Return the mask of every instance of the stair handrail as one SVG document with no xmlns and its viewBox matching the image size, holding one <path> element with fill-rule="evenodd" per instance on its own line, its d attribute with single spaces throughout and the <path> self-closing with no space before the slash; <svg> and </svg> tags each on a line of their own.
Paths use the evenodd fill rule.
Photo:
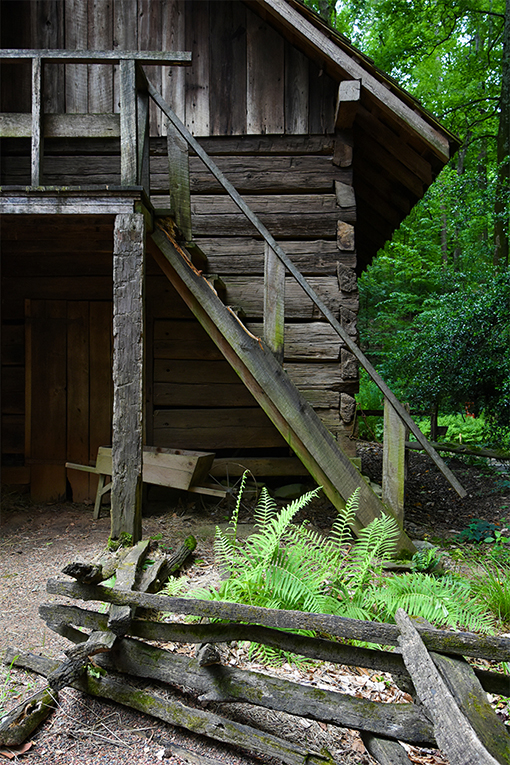
<svg viewBox="0 0 510 765">
<path fill-rule="evenodd" d="M 426 438 L 404 407 L 357 345 L 351 338 L 308 282 L 290 259 L 265 226 L 244 200 L 239 193 L 193 136 L 149 80 L 146 81 L 149 95 L 169 120 L 181 136 L 198 156 L 263 238 L 322 314 L 381 391 L 407 427 L 460 496 L 465 497 L 467 493 L 455 476 Z"/>
</svg>

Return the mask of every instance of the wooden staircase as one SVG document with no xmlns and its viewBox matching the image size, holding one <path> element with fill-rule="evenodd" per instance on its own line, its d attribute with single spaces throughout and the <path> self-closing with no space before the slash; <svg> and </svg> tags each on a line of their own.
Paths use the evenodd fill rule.
<svg viewBox="0 0 510 765">
<path fill-rule="evenodd" d="M 391 508 L 385 507 L 332 436 L 313 409 L 293 384 L 265 342 L 248 331 L 234 311 L 224 304 L 211 284 L 193 264 L 190 253 L 178 243 L 170 221 L 158 219 L 152 237 L 152 244 L 148 245 L 154 258 L 166 276 L 294 452 L 337 509 L 344 509 L 346 501 L 356 489 L 360 490 L 359 509 L 353 531 L 357 533 L 375 518 L 385 514 L 395 515 Z M 402 529 L 398 547 L 414 550 L 413 544 Z"/>
</svg>

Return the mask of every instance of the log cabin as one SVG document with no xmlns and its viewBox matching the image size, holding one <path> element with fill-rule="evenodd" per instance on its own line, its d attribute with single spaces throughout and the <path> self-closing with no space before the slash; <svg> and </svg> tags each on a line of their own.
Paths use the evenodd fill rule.
<svg viewBox="0 0 510 765">
<path fill-rule="evenodd" d="M 5 483 L 29 485 L 32 499 L 43 502 L 68 496 L 80 502 L 94 497 L 96 476 L 64 469 L 66 461 L 93 465 L 100 445 L 113 444 L 113 506 L 132 519 L 117 527 L 133 531 L 133 513 L 139 518 L 142 446 L 214 451 L 216 476 L 230 463 L 251 467 L 257 476 L 311 474 L 337 507 L 359 486 L 365 509 L 358 514 L 360 527 L 385 509 L 351 463 L 359 362 L 366 362 L 356 345 L 359 301 L 356 279 L 420 198 L 458 146 L 457 140 L 408 94 L 299 0 L 2 0 L 1 61 L 2 421 L 2 476 Z"/>
</svg>

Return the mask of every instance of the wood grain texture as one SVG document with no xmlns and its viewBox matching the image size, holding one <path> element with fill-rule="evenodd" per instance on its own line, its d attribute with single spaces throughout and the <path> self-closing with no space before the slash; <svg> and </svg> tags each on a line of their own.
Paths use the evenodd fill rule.
<svg viewBox="0 0 510 765">
<path fill-rule="evenodd" d="M 246 133 L 247 87 L 246 83 L 247 73 L 246 44 L 246 9 L 242 3 L 234 3 L 227 0 L 215 0 L 210 17 L 210 90 L 209 94 L 210 106 L 210 125 L 209 130 L 211 135 L 224 136 Z"/>
<path fill-rule="evenodd" d="M 87 33 L 88 27 L 88 4 L 82 0 L 65 0 L 64 22 L 65 26 L 65 43 L 67 48 L 73 50 L 86 50 L 88 45 Z M 88 109 L 88 74 L 86 65 L 80 64 L 68 64 L 65 69 L 65 112 L 70 113 L 86 113 Z"/>
<path fill-rule="evenodd" d="M 209 97 L 211 61 L 209 47 L 210 19 L 210 3 L 197 0 L 186 0 L 185 5 L 185 48 L 193 53 L 193 66 L 186 70 L 185 78 L 186 84 L 186 125 L 193 135 L 201 136 L 209 134 L 210 116 Z"/>
<path fill-rule="evenodd" d="M 144 356 L 143 333 L 143 276 L 145 237 L 144 217 L 140 214 L 116 216 L 114 233 L 114 259 L 113 263 L 114 299 L 113 331 L 114 337 L 113 371 L 114 389 L 112 454 L 112 537 L 116 539 L 123 533 L 131 534 L 134 543 L 141 538 L 142 441 L 143 437 L 143 374 Z"/>
<path fill-rule="evenodd" d="M 283 38 L 258 16 L 251 11 L 247 9 L 247 118 L 246 133 L 251 134 L 274 134 L 283 133 L 285 128 L 283 111 L 284 93 L 284 43 Z"/>
<path fill-rule="evenodd" d="M 87 0 L 88 10 L 88 47 L 92 50 L 108 51 L 113 50 L 113 20 L 111 0 Z M 107 65 L 88 65 L 88 110 L 92 113 L 108 113 L 113 112 L 113 74 L 112 67 Z"/>
</svg>

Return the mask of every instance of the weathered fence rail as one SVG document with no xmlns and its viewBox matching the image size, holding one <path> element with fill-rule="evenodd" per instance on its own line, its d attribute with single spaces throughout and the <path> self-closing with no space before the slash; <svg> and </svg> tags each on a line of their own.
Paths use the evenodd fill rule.
<svg viewBox="0 0 510 765">
<path fill-rule="evenodd" d="M 410 762 L 399 741 L 417 745 L 440 746 L 454 765 L 510 763 L 510 736 L 491 708 L 485 692 L 509 694 L 507 678 L 499 673 L 473 670 L 462 656 L 475 656 L 500 661 L 510 660 L 510 638 L 441 631 L 424 625 L 417 628 L 403 611 L 397 615 L 397 625 L 360 622 L 331 615 L 284 611 L 158 595 L 147 593 L 148 582 L 161 581 L 162 561 L 143 566 L 149 547 L 144 541 L 119 560 L 115 587 L 82 583 L 101 580 L 100 566 L 69 566 L 64 569 L 80 581 L 49 579 L 48 593 L 109 604 L 109 612 L 102 613 L 75 605 L 47 604 L 40 607 L 40 615 L 49 627 L 76 644 L 66 651 L 67 658 L 62 664 L 33 654 L 18 654 L 11 650 L 4 659 L 47 676 L 50 691 L 70 684 L 95 696 L 112 699 L 176 725 L 255 752 L 274 756 L 291 765 L 307 762 L 318 765 L 332 761 L 327 754 L 312 751 L 248 725 L 236 722 L 199 706 L 191 708 L 174 695 L 164 698 L 152 689 L 129 686 L 129 676 L 166 684 L 171 692 L 183 689 L 197 698 L 197 704 L 211 702 L 244 702 L 342 727 L 359 730 L 368 749 L 380 763 Z M 302 655 L 341 664 L 391 672 L 396 684 L 415 700 L 407 703 L 384 703 L 223 665 L 214 644 L 245 639 L 289 650 Z M 193 615 L 216 621 L 201 624 L 153 620 L 146 611 Z M 163 646 L 169 642 L 195 643 L 200 647 L 194 657 L 172 652 Z M 355 639 L 383 645 L 400 645 L 396 652 L 355 647 L 337 639 Z M 99 678 L 85 671 L 91 655 L 106 673 Z M 305 627 L 328 637 L 314 638 L 294 634 L 292 630 Z M 146 574 L 154 567 L 154 578 Z M 105 563 L 105 574 L 112 566 Z M 16 727 L 11 719 L 11 734 Z"/>
</svg>

